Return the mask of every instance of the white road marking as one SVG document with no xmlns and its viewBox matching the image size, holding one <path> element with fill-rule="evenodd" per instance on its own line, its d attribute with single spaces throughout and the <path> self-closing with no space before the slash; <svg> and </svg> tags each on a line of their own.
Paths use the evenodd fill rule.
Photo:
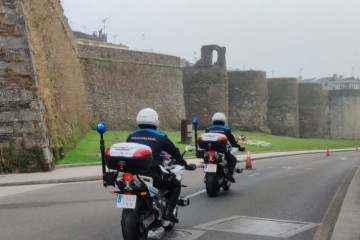
<svg viewBox="0 0 360 240">
<path fill-rule="evenodd" d="M 255 174 L 248 175 L 248 177 L 252 177 L 260 174 L 261 173 L 253 173 Z"/>
<path fill-rule="evenodd" d="M 189 198 L 199 195 L 207 191 L 205 189 L 194 193 L 187 196 L 185 197 Z"/>
</svg>

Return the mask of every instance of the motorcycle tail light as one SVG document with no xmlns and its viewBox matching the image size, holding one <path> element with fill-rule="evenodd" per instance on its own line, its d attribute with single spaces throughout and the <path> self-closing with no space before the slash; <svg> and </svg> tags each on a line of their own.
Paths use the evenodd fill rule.
<svg viewBox="0 0 360 240">
<path fill-rule="evenodd" d="M 130 173 L 124 173 L 123 175 L 123 179 L 126 181 L 131 181 L 134 177 L 134 175 Z"/>
<path fill-rule="evenodd" d="M 215 151 L 208 151 L 207 154 L 209 157 L 213 157 L 215 155 Z"/>
</svg>

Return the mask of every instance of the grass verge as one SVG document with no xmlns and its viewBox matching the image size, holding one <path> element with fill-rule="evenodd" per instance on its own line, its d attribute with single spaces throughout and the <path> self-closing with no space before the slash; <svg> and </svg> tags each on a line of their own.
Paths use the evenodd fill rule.
<svg viewBox="0 0 360 240">
<path fill-rule="evenodd" d="M 259 133 L 234 131 L 234 137 L 244 135 L 248 141 L 243 143 L 240 142 L 240 145 L 246 147 L 246 151 L 250 151 L 253 153 L 259 152 L 282 151 L 305 150 L 325 150 L 328 146 L 330 149 L 355 148 L 359 145 L 359 140 L 325 139 L 307 139 L 288 137 L 270 135 Z M 66 154 L 64 158 L 59 161 L 58 164 L 91 163 L 101 161 L 100 154 L 100 135 L 95 131 L 89 131 L 87 135 L 76 145 L 74 149 Z M 104 134 L 105 145 L 108 147 L 117 142 L 124 142 L 126 139 L 129 133 L 128 131 L 109 131 Z M 176 145 L 180 150 L 182 152 L 185 146 L 190 144 L 180 143 L 182 134 L 178 131 L 167 131 L 166 133 L 168 136 Z M 249 145 L 250 142 L 264 141 L 271 145 L 268 147 L 264 147 L 252 145 Z M 185 154 L 187 156 L 194 156 L 193 152 Z M 199 136 L 203 131 L 198 131 Z M 194 145 L 193 141 L 190 145 Z"/>
</svg>

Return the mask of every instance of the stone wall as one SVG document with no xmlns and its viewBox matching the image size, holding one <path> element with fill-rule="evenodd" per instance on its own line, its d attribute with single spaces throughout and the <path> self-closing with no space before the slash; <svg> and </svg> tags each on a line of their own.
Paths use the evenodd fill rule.
<svg viewBox="0 0 360 240">
<path fill-rule="evenodd" d="M 195 116 L 199 118 L 199 129 L 203 129 L 212 124 L 211 120 L 212 116 L 215 112 L 223 112 L 227 117 L 228 113 L 228 80 L 225 57 L 225 48 L 214 45 L 210 45 L 206 46 L 203 46 L 201 51 L 202 55 L 200 60 L 196 63 L 194 67 L 184 68 L 183 72 L 184 94 L 186 110 L 186 116 L 188 120 Z M 217 50 L 218 56 L 218 60 L 212 65 L 212 52 Z"/>
<path fill-rule="evenodd" d="M 0 155 L 1 171 L 11 171 L 11 169 L 4 169 L 4 165 L 20 169 L 24 167 L 9 161 L 15 161 L 15 158 L 11 158 L 12 154 L 17 155 L 25 154 L 26 150 L 36 146 L 42 149 L 47 162 L 49 163 L 51 159 L 48 140 L 46 136 L 46 128 L 43 117 L 44 107 L 38 93 L 38 85 L 33 66 L 32 55 L 29 44 L 29 37 L 27 32 L 23 6 L 19 1 L 0 1 L 0 147 L 1 151 Z M 2 154 L 5 150 L 9 153 L 5 156 Z"/>
<path fill-rule="evenodd" d="M 228 71 L 229 91 L 229 125 L 234 129 L 246 131 L 254 131 L 269 132 L 269 131 L 266 125 L 268 97 L 268 90 L 266 73 L 262 71 Z"/>
<path fill-rule="evenodd" d="M 160 119 L 160 124 L 159 129 L 163 130 L 170 129 L 175 129 L 179 130 L 181 125 L 181 119 L 185 119 L 185 110 L 182 79 L 182 72 L 180 66 L 180 58 L 172 56 L 159 54 L 124 50 L 82 45 L 77 45 L 81 59 L 83 72 L 86 78 L 86 84 L 89 103 L 92 110 L 92 122 L 95 123 L 99 120 L 106 121 L 107 125 L 112 129 L 134 129 L 136 125 L 135 119 L 138 111 L 143 108 L 150 107 L 154 109 L 158 112 Z"/>
<path fill-rule="evenodd" d="M 55 158 L 68 147 L 72 146 L 84 135 L 88 128 L 85 89 L 76 52 L 76 47 L 71 38 L 70 29 L 64 17 L 60 2 L 55 0 L 20 1 L 14 0 L 0 0 L 0 109 L 0 163 L 1 171 L 14 171 L 30 170 L 26 165 L 36 164 L 37 160 L 42 159 L 50 166 L 55 151 Z M 34 152 L 36 147 L 42 149 L 43 154 L 38 153 L 35 157 Z"/>
<path fill-rule="evenodd" d="M 71 148 L 82 138 L 89 128 L 89 114 L 86 97 L 84 81 L 77 52 L 75 39 L 65 17 L 59 0 L 42 0 L 32 1 L 22 0 L 26 11 L 26 24 L 29 31 L 29 37 L 31 50 L 34 54 L 34 58 L 33 62 L 35 67 L 39 86 L 39 93 L 40 99 L 44 102 L 45 110 L 43 115 L 48 129 L 47 135 L 50 141 L 50 147 L 58 159 L 66 151 Z"/>
<path fill-rule="evenodd" d="M 330 90 L 329 93 L 329 119 L 330 137 L 336 139 L 360 139 L 360 91 L 352 90 Z"/>
<path fill-rule="evenodd" d="M 328 123 L 329 106 L 328 97 L 328 92 L 322 88 L 321 84 L 307 83 L 298 83 L 299 105 L 299 136 L 303 138 L 329 138 Z"/>
<path fill-rule="evenodd" d="M 298 89 L 297 80 L 294 78 L 269 78 L 268 81 L 268 94 L 269 98 L 268 103 L 268 113 L 267 118 L 268 126 L 272 134 L 284 136 L 299 137 L 299 117 L 298 94 Z"/>
</svg>

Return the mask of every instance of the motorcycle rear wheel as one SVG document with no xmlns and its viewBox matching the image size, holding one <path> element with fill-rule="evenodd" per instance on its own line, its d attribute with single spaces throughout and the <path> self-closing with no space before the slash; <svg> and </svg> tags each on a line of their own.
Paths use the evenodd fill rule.
<svg viewBox="0 0 360 240">
<path fill-rule="evenodd" d="M 149 230 L 142 226 L 140 215 L 141 209 L 141 204 L 137 203 L 135 209 L 123 209 L 121 222 L 122 232 L 124 239 L 125 240 L 146 240 L 148 235 Z"/>
<path fill-rule="evenodd" d="M 207 193 L 210 197 L 214 197 L 217 196 L 220 189 L 218 175 L 214 173 L 209 174 L 208 172 L 205 176 L 206 191 Z"/>
</svg>

